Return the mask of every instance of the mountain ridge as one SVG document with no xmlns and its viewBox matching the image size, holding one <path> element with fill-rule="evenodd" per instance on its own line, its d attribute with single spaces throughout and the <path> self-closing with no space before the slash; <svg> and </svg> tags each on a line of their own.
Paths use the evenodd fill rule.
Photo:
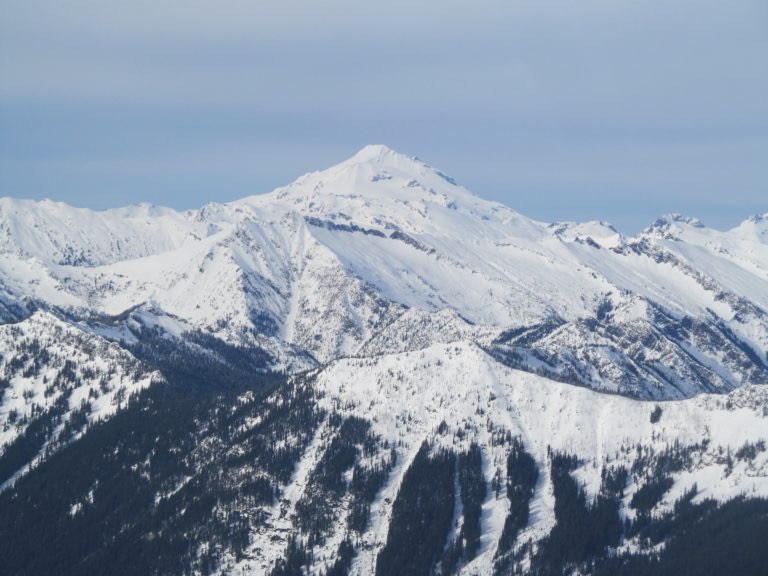
<svg viewBox="0 0 768 576">
<path fill-rule="evenodd" d="M 274 351 L 298 345 L 321 362 L 356 352 L 408 308 L 432 314 L 448 309 L 471 323 L 498 332 L 546 325 L 556 318 L 571 323 L 595 317 L 606 298 L 616 305 L 639 298 L 676 321 L 688 317 L 725 324 L 736 346 L 765 370 L 768 333 L 763 321 L 768 304 L 768 249 L 753 222 L 724 233 L 705 228 L 693 219 L 675 216 L 661 219 L 636 237 L 624 237 L 607 223 L 544 224 L 529 219 L 500 204 L 479 198 L 424 162 L 377 144 L 326 170 L 309 173 L 268 194 L 183 212 L 146 205 L 100 212 L 75 209 L 59 203 L 23 203 L 11 219 L 13 200 L 0 203 L 4 215 L 0 238 L 0 275 L 8 314 L 25 309 L 30 299 L 79 317 L 120 314 L 142 302 L 152 302 L 157 309 L 231 342 L 258 342 Z M 730 388 L 742 377 L 725 375 Z M 555 374 L 561 361 L 547 361 Z M 638 387 L 624 392 L 644 394 Z"/>
<path fill-rule="evenodd" d="M 38 200 L 0 196 L 0 205 L 17 202 L 23 203 L 27 208 L 35 204 L 52 205 L 58 208 L 66 208 L 98 214 L 119 213 L 124 216 L 135 217 L 168 214 L 176 214 L 196 217 L 208 207 L 228 206 L 248 203 L 252 199 L 257 199 L 277 194 L 314 176 L 327 175 L 361 164 L 383 164 L 384 159 L 394 159 L 399 163 L 406 162 L 423 169 L 429 170 L 454 186 L 454 190 L 468 193 L 471 197 L 483 199 L 457 183 L 454 179 L 415 156 L 410 156 L 396 151 L 384 144 L 368 144 L 348 158 L 329 168 L 306 173 L 287 185 L 279 187 L 272 191 L 248 196 L 223 203 L 211 202 L 200 207 L 180 210 L 146 201 L 142 201 L 127 205 L 96 210 L 85 207 L 79 207 L 49 198 L 45 198 Z M 652 229 L 654 223 L 661 225 L 675 222 L 693 224 L 697 227 L 706 227 L 697 217 L 672 212 L 659 215 L 645 230 Z M 740 223 L 727 230 L 717 230 L 721 232 L 730 232 L 740 228 L 747 224 L 757 224 L 768 221 L 768 212 L 749 215 Z M 549 224 L 552 226 L 568 224 L 587 224 L 570 221 L 559 221 Z M 506 205 L 497 202 L 483 201 L 508 208 Z M 609 227 L 614 227 L 609 222 L 598 222 Z"/>
<path fill-rule="evenodd" d="M 713 550 L 747 550 L 739 565 L 758 566 L 766 551 L 749 534 L 764 534 L 768 487 L 768 221 L 757 216 L 726 232 L 709 229 L 695 219 L 669 214 L 630 238 L 603 222 L 545 224 L 474 195 L 437 169 L 378 144 L 333 167 L 310 173 L 271 193 L 182 212 L 146 204 L 97 212 L 53 202 L 0 200 L 0 484 L 0 553 L 17 574 L 252 574 L 505 576 L 509 574 L 651 574 L 682 559 L 702 569 L 728 571 Z M 737 523 L 747 534 L 727 530 Z"/>
</svg>

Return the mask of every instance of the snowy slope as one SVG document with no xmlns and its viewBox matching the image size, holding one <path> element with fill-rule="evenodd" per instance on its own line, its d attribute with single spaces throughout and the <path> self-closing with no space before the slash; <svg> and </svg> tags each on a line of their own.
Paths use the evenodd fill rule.
<svg viewBox="0 0 768 576">
<path fill-rule="evenodd" d="M 298 347 L 322 363 L 344 356 L 409 350 L 462 337 L 488 346 L 494 336 L 535 329 L 538 336 L 512 346 L 526 361 L 509 361 L 521 369 L 537 365 L 550 374 L 591 387 L 651 398 L 683 398 L 702 391 L 724 391 L 763 379 L 768 365 L 768 254 L 765 217 L 754 217 L 732 231 L 718 232 L 681 216 L 663 217 L 635 238 L 625 238 L 608 224 L 597 222 L 546 225 L 529 219 L 500 204 L 481 199 L 425 163 L 376 144 L 328 170 L 308 174 L 271 193 L 181 213 L 145 205 L 97 213 L 56 203 L 4 199 L 0 205 L 0 311 L 10 320 L 37 306 L 49 306 L 81 319 L 97 314 L 116 315 L 144 303 L 230 342 L 270 341 L 274 347 Z M 618 327 L 608 326 L 595 343 L 591 322 L 600 321 L 606 301 L 623 314 Z M 633 373 L 645 349 L 670 368 Z M 617 352 L 629 348 L 634 352 L 609 369 Z M 730 352 L 723 356 L 718 340 L 727 341 Z"/>
<path fill-rule="evenodd" d="M 80 266 L 92 266 L 141 257 L 178 248 L 196 235 L 206 235 L 204 224 L 190 222 L 191 214 L 178 213 L 170 209 L 144 204 L 99 212 L 69 206 L 63 203 L 44 200 L 39 202 L 1 198 L 0 203 L 0 252 L 26 258 L 37 258 L 52 264 Z"/>
<path fill-rule="evenodd" d="M 15 324 L 0 325 L 0 467 L 2 471 L 0 489 L 47 451 L 51 451 L 82 434 L 88 424 L 107 418 L 127 402 L 131 395 L 152 384 L 164 381 L 160 374 L 149 370 L 132 355 L 113 342 L 83 332 L 54 316 L 44 312 L 37 312 L 25 321 Z"/>
<path fill-rule="evenodd" d="M 392 507 L 404 475 L 424 439 L 459 453 L 476 442 L 482 449 L 483 474 L 487 482 L 505 472 L 507 447 L 497 439 L 507 432 L 522 439 L 526 450 L 534 457 L 540 472 L 532 503 L 531 522 L 517 541 L 540 540 L 555 524 L 553 487 L 549 477 L 549 450 L 576 455 L 580 462 L 573 475 L 591 499 L 598 493 L 603 469 L 622 467 L 632 470 L 640 452 L 662 455 L 666 449 L 690 450 L 688 463 L 673 475 L 673 483 L 653 510 L 656 515 L 671 511 L 676 500 L 696 485 L 695 503 L 709 497 L 723 502 L 739 495 L 768 497 L 768 451 L 763 447 L 754 458 L 727 460 L 746 444 L 768 441 L 768 387 L 746 386 L 727 395 L 701 395 L 693 399 L 659 404 L 599 393 L 504 367 L 472 343 L 458 342 L 413 352 L 337 361 L 317 373 L 311 384 L 325 410 L 365 419 L 389 446 L 397 446 L 398 462 L 371 506 L 371 524 L 357 542 L 352 574 L 372 574 L 392 520 Z M 253 535 L 246 558 L 238 562 L 232 558 L 221 567 L 222 573 L 250 574 L 267 572 L 285 552 L 286 535 L 295 524 L 296 504 L 308 489 L 308 478 L 333 436 L 321 428 L 300 460 L 291 482 L 284 487 L 278 512 L 271 512 L 259 532 Z M 482 507 L 481 546 L 477 557 L 460 571 L 464 574 L 492 574 L 494 557 L 510 501 L 489 491 Z M 314 548 L 311 574 L 327 569 L 344 534 L 344 506 L 342 502 L 336 527 L 324 543 Z M 629 473 L 621 515 L 633 518 L 636 512 L 628 505 L 635 492 L 646 483 L 653 469 Z M 661 416 L 655 423 L 650 415 L 661 406 Z"/>
</svg>

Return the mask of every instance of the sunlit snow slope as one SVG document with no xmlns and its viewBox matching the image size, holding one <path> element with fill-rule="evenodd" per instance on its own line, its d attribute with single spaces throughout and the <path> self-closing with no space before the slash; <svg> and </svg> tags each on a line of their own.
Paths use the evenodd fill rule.
<svg viewBox="0 0 768 576">
<path fill-rule="evenodd" d="M 346 161 L 327 170 L 309 174 L 269 194 L 184 212 L 144 205 L 97 212 L 54 203 L 5 199 L 0 202 L 0 271 L 2 311 L 7 320 L 23 317 L 36 306 L 50 307 L 77 319 L 120 314 L 143 303 L 230 342 L 257 344 L 286 359 L 298 348 L 322 363 L 343 356 L 415 349 L 432 343 L 468 339 L 494 349 L 498 358 L 516 367 L 591 387 L 651 398 L 682 398 L 703 391 L 727 391 L 743 384 L 768 381 L 768 219 L 757 216 L 726 233 L 706 228 L 695 220 L 677 216 L 663 217 L 637 237 L 626 238 L 605 223 L 547 225 L 527 218 L 502 205 L 480 199 L 429 165 L 381 146 L 368 146 Z"/>
<path fill-rule="evenodd" d="M 642 487 L 669 473 L 670 482 L 651 511 L 657 516 L 670 512 L 685 493 L 694 493 L 694 503 L 710 498 L 723 502 L 739 496 L 768 498 L 768 386 L 746 386 L 727 395 L 701 395 L 692 399 L 658 404 L 595 392 L 504 367 L 473 344 L 441 344 L 416 352 L 336 361 L 310 377 L 311 388 L 320 396 L 319 405 L 329 412 L 367 420 L 380 443 L 395 447 L 397 462 L 371 506 L 370 525 L 357 537 L 351 574 L 373 574 L 392 525 L 393 502 L 403 488 L 403 478 L 425 440 L 435 453 L 442 448 L 462 454 L 473 445 L 480 447 L 483 478 L 490 484 L 495 477 L 506 484 L 506 459 L 510 449 L 503 437 L 519 438 L 540 472 L 530 504 L 531 514 L 527 527 L 518 535 L 517 546 L 546 537 L 555 523 L 555 499 L 551 477 L 551 453 L 566 453 L 579 459 L 571 473 L 590 501 L 600 493 L 602 475 L 608 470 L 629 470 L 622 494 L 620 516 L 635 519 L 637 512 L 632 499 Z M 334 430 L 322 427 L 308 446 L 276 507 L 266 510 L 266 518 L 254 535 L 243 560 L 230 559 L 221 566 L 222 573 L 265 574 L 286 552 L 288 534 L 301 535 L 295 528 L 301 505 L 313 492 L 311 477 L 325 466 L 323 456 L 333 450 Z M 488 492 L 482 502 L 480 546 L 476 557 L 458 572 L 462 574 L 492 574 L 504 523 L 511 503 L 503 494 Z M 312 548 L 311 571 L 318 574 L 332 566 L 339 543 L 349 536 L 350 495 L 333 504 L 334 524 Z M 383 450 L 360 457 L 359 466 L 370 466 L 389 454 Z M 741 456 L 744 445 L 761 445 L 753 459 Z M 629 539 L 624 545 L 626 549 L 641 548 L 640 544 Z M 456 522 L 459 526 L 464 520 L 459 509 Z"/>
</svg>

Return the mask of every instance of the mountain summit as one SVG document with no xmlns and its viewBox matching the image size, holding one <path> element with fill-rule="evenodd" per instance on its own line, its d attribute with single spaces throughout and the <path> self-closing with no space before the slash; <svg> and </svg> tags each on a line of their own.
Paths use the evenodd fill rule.
<svg viewBox="0 0 768 576">
<path fill-rule="evenodd" d="M 409 228 L 416 212 L 423 214 L 429 208 L 447 207 L 466 213 L 481 211 L 489 212 L 495 204 L 483 201 L 455 183 L 453 179 L 415 158 L 398 153 L 382 145 L 372 145 L 365 147 L 352 157 L 328 169 L 304 175 L 291 184 L 268 195 L 251 197 L 236 204 L 247 203 L 257 206 L 265 206 L 276 202 L 284 204 L 287 208 L 324 217 L 338 217 L 339 213 L 354 211 L 356 220 L 373 224 L 375 220 L 389 219 L 389 223 L 394 226 Z"/>
</svg>

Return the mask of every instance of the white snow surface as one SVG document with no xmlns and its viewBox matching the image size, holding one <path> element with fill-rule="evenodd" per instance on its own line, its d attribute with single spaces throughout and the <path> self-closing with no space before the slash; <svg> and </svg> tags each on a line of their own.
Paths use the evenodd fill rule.
<svg viewBox="0 0 768 576">
<path fill-rule="evenodd" d="M 528 219 L 503 205 L 481 199 L 422 161 L 374 144 L 328 170 L 311 173 L 274 192 L 185 212 L 146 205 L 96 212 L 49 201 L 35 202 L 5 198 L 0 201 L 0 278 L 5 299 L 20 302 L 29 297 L 61 308 L 116 314 L 143 302 L 152 302 L 172 316 L 235 341 L 251 327 L 310 351 L 320 363 L 356 353 L 408 308 L 430 314 L 446 310 L 481 328 L 481 334 L 535 324 L 553 317 L 572 320 L 591 315 L 606 294 L 634 294 L 678 313 L 699 317 L 714 313 L 765 358 L 768 336 L 765 319 L 738 307 L 741 297 L 764 312 L 768 307 L 768 239 L 764 217 L 754 217 L 727 233 L 707 228 L 691 218 L 663 217 L 637 238 L 625 238 L 608 224 L 597 222 L 548 225 Z M 428 344 L 446 340 L 444 334 Z"/>
<path fill-rule="evenodd" d="M 351 574 L 362 575 L 374 573 L 376 557 L 384 545 L 394 500 L 404 473 L 424 439 L 457 451 L 466 450 L 473 441 L 482 448 L 484 474 L 488 482 L 498 472 L 505 473 L 506 447 L 491 444 L 491 432 L 506 431 L 521 438 L 539 468 L 539 479 L 531 506 L 530 526 L 518 538 L 518 543 L 543 538 L 554 524 L 554 499 L 549 473 L 548 449 L 576 454 L 582 462 L 573 474 L 591 499 L 598 493 L 603 467 L 633 466 L 636 444 L 661 452 L 677 443 L 682 446 L 704 445 L 693 453 L 693 466 L 673 476 L 674 484 L 653 512 L 657 515 L 672 509 L 674 502 L 695 484 L 698 490 L 695 502 L 709 497 L 723 502 L 739 495 L 768 497 L 768 451 L 762 451 L 753 461 L 737 461 L 728 471 L 724 455 L 734 453 L 747 442 L 768 441 L 768 386 L 745 386 L 727 395 L 703 395 L 687 400 L 660 403 L 630 399 L 557 382 L 500 365 L 470 341 L 435 345 L 418 351 L 339 360 L 318 371 L 313 384 L 326 408 L 370 420 L 374 431 L 398 449 L 398 463 L 371 508 L 371 526 L 361 538 Z M 263 574 L 284 552 L 293 507 L 304 489 L 307 473 L 324 449 L 320 432 L 299 465 L 291 483 L 285 487 L 274 526 L 268 522 L 254 539 L 245 559 L 238 563 L 231 559 L 221 567 L 222 573 Z M 497 498 L 489 486 L 482 516 L 482 540 L 478 557 L 462 569 L 461 574 L 491 574 L 497 543 L 510 505 L 504 494 Z M 340 537 L 334 537 L 314 550 L 313 574 L 322 574 L 323 558 L 333 558 Z M 631 481 L 626 492 L 624 515 L 634 514 L 627 504 L 639 486 Z M 652 424 L 650 415 L 658 405 L 662 408 L 661 420 Z M 442 433 L 437 430 L 443 422 L 447 425 Z"/>
</svg>

